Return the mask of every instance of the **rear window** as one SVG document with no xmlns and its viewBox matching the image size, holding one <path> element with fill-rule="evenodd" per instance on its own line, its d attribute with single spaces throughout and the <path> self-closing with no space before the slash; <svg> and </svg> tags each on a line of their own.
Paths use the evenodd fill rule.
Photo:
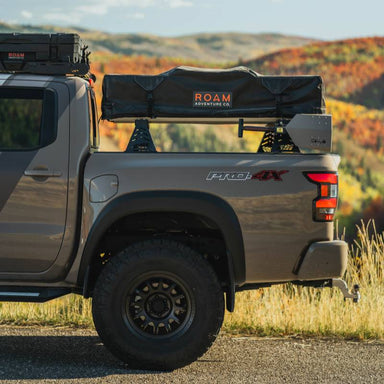
<svg viewBox="0 0 384 384">
<path fill-rule="evenodd" d="M 55 91 L 44 89 L 16 88 L 0 88 L 0 150 L 29 150 L 38 148 L 49 144 L 55 140 L 56 136 L 56 112 Z"/>
</svg>

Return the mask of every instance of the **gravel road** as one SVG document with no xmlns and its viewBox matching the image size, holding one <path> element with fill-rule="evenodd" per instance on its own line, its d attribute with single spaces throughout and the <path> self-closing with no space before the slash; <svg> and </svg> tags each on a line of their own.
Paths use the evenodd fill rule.
<svg viewBox="0 0 384 384">
<path fill-rule="evenodd" d="M 209 352 L 198 361 L 182 369 L 166 373 L 129 370 L 105 349 L 94 331 L 43 327 L 4 327 L 0 328 L 0 383 L 22 383 L 26 382 L 45 383 L 160 383 L 274 383 L 384 383 L 384 343 L 376 342 L 354 342 L 331 340 L 297 339 L 279 339 L 220 336 Z"/>
</svg>

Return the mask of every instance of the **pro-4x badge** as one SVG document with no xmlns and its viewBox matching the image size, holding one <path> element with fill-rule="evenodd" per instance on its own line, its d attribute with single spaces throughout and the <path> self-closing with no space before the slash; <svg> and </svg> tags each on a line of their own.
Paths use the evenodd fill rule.
<svg viewBox="0 0 384 384">
<path fill-rule="evenodd" d="M 248 180 L 252 178 L 252 175 L 248 172 L 228 172 L 214 171 L 210 171 L 208 175 L 206 179 L 206 180 L 210 181 L 214 180 L 225 181 L 223 180 L 234 181 L 244 181 Z"/>
<path fill-rule="evenodd" d="M 275 180 L 276 181 L 282 181 L 282 180 L 281 176 L 286 173 L 290 171 L 286 170 L 278 171 L 274 170 L 265 170 L 252 175 L 252 179 L 257 179 L 261 181 Z"/>
<path fill-rule="evenodd" d="M 282 171 L 274 170 L 264 170 L 257 173 L 253 174 L 249 172 L 230 172 L 214 171 L 210 171 L 206 179 L 208 181 L 212 181 L 216 180 L 221 181 L 241 181 L 252 180 L 267 181 L 271 180 L 278 181 L 282 181 L 282 175 L 290 171 L 287 170 L 280 170 Z"/>
</svg>

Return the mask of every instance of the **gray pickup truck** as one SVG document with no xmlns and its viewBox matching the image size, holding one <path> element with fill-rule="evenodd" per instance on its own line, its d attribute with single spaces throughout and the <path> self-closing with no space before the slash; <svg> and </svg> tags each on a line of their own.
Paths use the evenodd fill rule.
<svg viewBox="0 0 384 384">
<path fill-rule="evenodd" d="M 103 91 L 103 118 L 120 122 L 135 122 L 136 126 L 126 151 L 119 153 L 99 152 L 98 118 L 91 77 L 86 73 L 88 55 L 82 48 L 77 64 L 51 59 L 28 59 L 31 49 L 22 35 L 0 35 L 0 50 L 9 52 L 0 63 L 0 282 L 0 301 L 44 302 L 72 292 L 93 299 L 93 315 L 96 328 L 104 344 L 113 354 L 133 367 L 152 369 L 174 369 L 194 361 L 210 347 L 220 330 L 225 310 L 235 310 L 235 292 L 289 282 L 314 287 L 339 287 L 346 297 L 359 300 L 358 287 L 349 291 L 342 277 L 347 265 L 347 243 L 335 239 L 333 222 L 337 201 L 339 156 L 331 154 L 331 117 L 320 112 L 310 113 L 304 99 L 320 89 L 319 78 L 280 78 L 279 83 L 242 68 L 226 71 L 209 71 L 180 68 L 158 76 L 105 76 Z M 238 123 L 240 137 L 247 129 L 265 132 L 258 153 L 158 153 L 150 135 L 149 124 L 153 122 L 202 122 L 219 124 Z M 260 100 L 236 104 L 236 99 L 249 91 Z M 279 111 L 272 109 L 265 95 L 267 88 Z M 288 81 L 282 97 L 276 90 Z M 304 92 L 295 99 L 295 91 Z M 189 85 L 195 92 L 186 91 Z"/>
</svg>

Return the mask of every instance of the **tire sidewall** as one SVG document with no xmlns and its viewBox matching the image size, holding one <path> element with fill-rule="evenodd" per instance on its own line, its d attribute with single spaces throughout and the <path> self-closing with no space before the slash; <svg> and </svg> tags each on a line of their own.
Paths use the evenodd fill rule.
<svg viewBox="0 0 384 384">
<path fill-rule="evenodd" d="M 129 249 L 116 257 L 123 260 L 118 271 L 113 280 L 109 280 L 108 292 L 98 296 L 98 290 L 106 287 L 95 287 L 94 307 L 99 309 L 93 312 L 96 328 L 105 330 L 101 336 L 107 347 L 113 339 L 114 352 L 123 360 L 127 360 L 127 356 L 133 356 L 137 360 L 163 362 L 164 366 L 177 366 L 179 360 L 194 360 L 196 353 L 201 354 L 205 352 L 204 341 L 200 338 L 205 337 L 212 340 L 207 341 L 210 345 L 215 338 L 221 324 L 224 309 L 222 292 L 219 300 L 215 292 L 219 284 L 215 275 L 207 262 L 199 255 L 187 247 L 183 255 L 179 248 L 171 243 L 161 247 L 144 246 L 134 252 Z M 174 276 L 184 285 L 191 299 L 193 319 L 184 330 L 168 337 L 150 338 L 131 331 L 127 325 L 122 312 L 128 293 L 139 277 L 155 271 L 160 276 Z M 212 325 L 218 323 L 219 316 L 219 327 Z M 106 279 L 100 278 L 101 283 Z"/>
</svg>

